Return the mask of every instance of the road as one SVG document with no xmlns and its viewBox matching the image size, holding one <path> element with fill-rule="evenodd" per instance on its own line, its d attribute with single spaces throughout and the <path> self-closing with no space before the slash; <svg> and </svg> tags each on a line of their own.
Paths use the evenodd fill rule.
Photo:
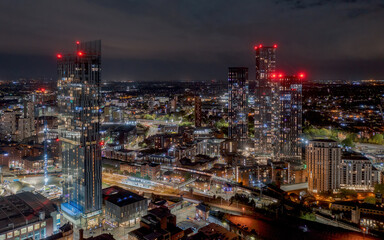
<svg viewBox="0 0 384 240">
<path fill-rule="evenodd" d="M 287 192 L 306 189 L 308 188 L 308 182 L 305 183 L 293 184 L 286 185 L 282 185 L 281 188 L 283 190 Z"/>
<path fill-rule="evenodd" d="M 7 181 L 12 182 L 15 180 L 26 182 L 34 186 L 36 188 L 34 189 L 39 189 L 43 187 L 44 185 L 44 176 L 42 175 L 22 175 L 24 176 L 5 177 L 4 176 L 4 180 L 9 180 Z M 47 185 L 53 185 L 60 186 L 60 181 L 63 179 L 55 175 L 49 175 L 49 179 L 48 180 Z"/>
</svg>

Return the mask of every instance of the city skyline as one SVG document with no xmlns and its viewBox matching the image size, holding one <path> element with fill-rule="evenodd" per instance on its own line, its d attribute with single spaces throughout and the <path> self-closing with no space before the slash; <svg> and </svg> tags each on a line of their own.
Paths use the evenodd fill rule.
<svg viewBox="0 0 384 240">
<path fill-rule="evenodd" d="M 308 239 L 384 239 L 384 87 L 383 48 L 384 0 L 240 0 L 127 0 L 9 1 L 0 2 L 0 158 L 0 240 L 104 240 L 134 240 L 167 239 L 177 240 Z"/>
<path fill-rule="evenodd" d="M 383 5 L 378 1 L 301 1 L 243 1 L 241 5 L 231 1 L 212 1 L 208 3 L 163 1 L 157 2 L 114 1 L 110 6 L 98 1 L 94 2 L 80 1 L 53 4 L 45 0 L 33 3 L 12 4 L 5 2 L 1 3 L 1 27 L 3 37 L 0 41 L 0 79 L 16 79 L 22 77 L 43 77 L 55 79 L 54 67 L 56 51 L 67 42 L 79 40 L 102 39 L 104 47 L 104 81 L 208 81 L 214 79 L 225 82 L 226 67 L 237 65 L 249 67 L 250 76 L 254 76 L 252 65 L 253 56 L 251 52 L 254 45 L 272 43 L 282 47 L 279 51 L 280 69 L 289 72 L 308 71 L 310 79 L 335 79 L 354 80 L 374 78 L 383 80 L 384 72 L 380 65 L 384 50 L 380 43 L 382 32 Z M 20 14 L 24 18 L 11 18 Z M 303 67 L 298 70 L 295 66 Z M 109 14 L 115 18 L 108 18 Z M 91 21 L 84 21 L 85 17 Z"/>
</svg>

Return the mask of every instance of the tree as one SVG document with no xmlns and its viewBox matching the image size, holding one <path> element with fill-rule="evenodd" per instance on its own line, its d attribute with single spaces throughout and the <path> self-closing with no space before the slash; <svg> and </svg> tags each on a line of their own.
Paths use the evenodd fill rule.
<svg viewBox="0 0 384 240">
<path fill-rule="evenodd" d="M 384 142 L 384 136 L 381 134 L 376 134 L 371 138 L 371 142 L 377 144 L 383 144 Z"/>
<path fill-rule="evenodd" d="M 375 204 L 376 204 L 376 198 L 371 196 L 369 196 L 364 199 L 364 203 Z"/>
<path fill-rule="evenodd" d="M 193 125 L 193 123 L 191 122 L 183 122 L 178 125 L 180 126 L 187 126 L 188 127 Z"/>
<path fill-rule="evenodd" d="M 353 190 L 343 189 L 341 189 L 339 193 L 339 194 L 341 198 L 345 198 L 349 197 L 356 198 L 357 196 L 357 192 Z"/>
<path fill-rule="evenodd" d="M 154 116 L 150 114 L 145 114 L 144 117 L 144 119 L 150 120 L 154 120 Z"/>
<path fill-rule="evenodd" d="M 374 193 L 380 193 L 384 194 L 384 184 L 376 184 L 374 188 Z"/>
<path fill-rule="evenodd" d="M 228 128 L 229 126 L 228 122 L 227 122 L 223 119 L 221 119 L 215 123 L 215 127 L 219 130 L 221 131 L 226 135 L 228 135 Z"/>
<path fill-rule="evenodd" d="M 348 137 L 341 142 L 343 146 L 349 147 L 353 147 L 354 145 L 354 143 L 352 139 Z"/>
</svg>

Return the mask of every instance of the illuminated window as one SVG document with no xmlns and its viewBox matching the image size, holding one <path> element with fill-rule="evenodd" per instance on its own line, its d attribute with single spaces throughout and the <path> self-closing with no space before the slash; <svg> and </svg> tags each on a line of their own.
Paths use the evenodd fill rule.
<svg viewBox="0 0 384 240">
<path fill-rule="evenodd" d="M 46 226 L 46 222 L 42 222 L 44 223 L 41 223 L 41 227 L 45 227 Z"/>
<path fill-rule="evenodd" d="M 7 238 L 10 239 L 13 237 L 13 232 L 8 232 L 7 234 Z"/>
<path fill-rule="evenodd" d="M 16 230 L 15 229 L 14 234 L 15 237 L 20 235 L 20 230 Z"/>
<path fill-rule="evenodd" d="M 28 226 L 28 232 L 32 232 L 33 230 L 33 224 L 32 226 Z"/>
<path fill-rule="evenodd" d="M 34 229 L 37 230 L 40 228 L 40 224 L 35 224 Z"/>
<path fill-rule="evenodd" d="M 27 229 L 26 228 L 22 228 L 21 230 L 21 234 L 25 234 Z"/>
</svg>

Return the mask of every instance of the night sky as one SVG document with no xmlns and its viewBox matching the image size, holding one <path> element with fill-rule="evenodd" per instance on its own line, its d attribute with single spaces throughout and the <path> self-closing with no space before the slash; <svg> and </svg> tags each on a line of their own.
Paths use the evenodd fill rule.
<svg viewBox="0 0 384 240">
<path fill-rule="evenodd" d="M 254 60 L 253 45 L 261 43 L 265 45 L 278 44 L 278 69 L 287 74 L 305 71 L 310 79 L 384 79 L 384 1 L 378 0 L 191 0 L 139 0 L 135 1 L 125 0 L 102 0 L 25 1 L 4 0 L 0 1 L 0 79 L 11 79 L 37 77 L 44 77 L 56 79 L 56 68 L 55 55 L 60 52 L 70 51 L 77 40 L 86 40 L 101 39 L 103 46 L 103 81 L 122 80 L 145 81 L 208 81 L 214 79 L 221 81 L 226 80 L 227 68 L 231 66 L 245 66 L 250 68 L 250 79 L 254 79 Z"/>
</svg>

